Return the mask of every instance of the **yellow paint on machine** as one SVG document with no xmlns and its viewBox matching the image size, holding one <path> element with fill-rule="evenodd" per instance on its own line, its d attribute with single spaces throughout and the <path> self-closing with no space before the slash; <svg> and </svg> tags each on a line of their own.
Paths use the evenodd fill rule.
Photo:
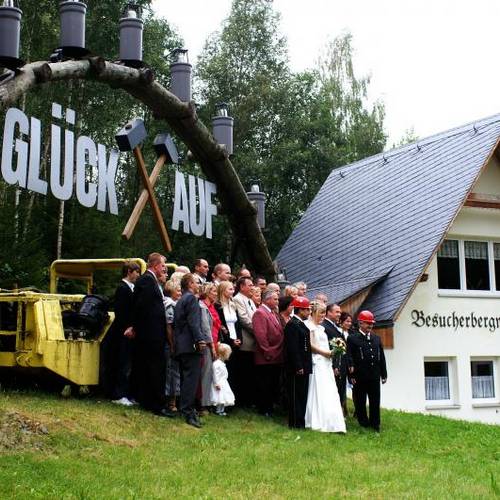
<svg viewBox="0 0 500 500">
<path fill-rule="evenodd" d="M 41 293 L 29 291 L 0 291 L 0 312 L 4 314 L 4 318 L 0 315 L 0 367 L 24 369 L 45 368 L 77 385 L 95 385 L 99 384 L 100 346 L 105 337 L 114 318 L 114 313 L 109 313 L 109 319 L 97 336 L 91 339 L 78 339 L 66 338 L 64 330 L 62 311 L 69 309 L 77 310 L 85 295 L 56 294 L 55 286 L 59 277 L 64 276 L 93 283 L 93 271 L 104 269 L 119 269 L 128 260 L 133 260 L 139 264 L 143 273 L 146 267 L 145 262 L 141 259 L 100 259 L 96 261 L 87 260 L 79 261 L 56 261 L 51 268 L 51 293 Z M 10 308 L 12 318 L 8 322 L 5 318 L 5 311 Z"/>
</svg>

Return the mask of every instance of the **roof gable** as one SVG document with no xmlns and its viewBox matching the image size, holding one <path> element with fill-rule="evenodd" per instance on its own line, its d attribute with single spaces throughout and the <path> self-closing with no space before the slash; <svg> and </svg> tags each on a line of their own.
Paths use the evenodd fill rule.
<svg viewBox="0 0 500 500">
<path fill-rule="evenodd" d="M 336 289 L 338 285 L 371 276 L 383 276 L 392 267 L 386 279 L 376 285 L 363 306 L 371 309 L 379 320 L 392 320 L 407 298 L 460 208 L 500 137 L 500 114 L 480 121 L 460 127 L 332 171 L 299 223 L 277 256 L 278 263 L 291 281 L 305 280 L 310 288 Z"/>
</svg>

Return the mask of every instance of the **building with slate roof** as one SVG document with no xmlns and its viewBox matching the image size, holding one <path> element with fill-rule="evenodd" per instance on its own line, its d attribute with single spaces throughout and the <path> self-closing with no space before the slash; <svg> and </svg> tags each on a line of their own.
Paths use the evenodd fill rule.
<svg viewBox="0 0 500 500">
<path fill-rule="evenodd" d="M 382 404 L 386 407 L 444 415 L 448 417 L 500 423 L 500 154 L 498 146 L 500 135 L 500 115 L 495 115 L 332 171 L 299 223 L 277 256 L 278 265 L 292 282 L 302 280 L 308 284 L 310 296 L 323 292 L 353 314 L 362 309 L 370 309 L 376 316 L 378 333 L 382 338 L 386 349 L 389 379 L 382 392 Z"/>
</svg>

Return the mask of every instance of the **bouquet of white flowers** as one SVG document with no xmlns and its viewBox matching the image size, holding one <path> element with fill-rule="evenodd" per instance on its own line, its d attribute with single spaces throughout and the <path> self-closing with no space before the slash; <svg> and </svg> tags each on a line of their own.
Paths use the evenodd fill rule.
<svg viewBox="0 0 500 500">
<path fill-rule="evenodd" d="M 343 339 L 339 337 L 335 337 L 329 341 L 329 345 L 333 356 L 346 354 L 346 343 Z"/>
</svg>

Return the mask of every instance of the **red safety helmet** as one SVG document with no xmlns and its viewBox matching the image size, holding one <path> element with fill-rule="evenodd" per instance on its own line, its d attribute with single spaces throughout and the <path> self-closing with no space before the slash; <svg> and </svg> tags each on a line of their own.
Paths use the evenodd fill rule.
<svg viewBox="0 0 500 500">
<path fill-rule="evenodd" d="M 375 320 L 374 316 L 372 312 L 368 310 L 362 310 L 358 315 L 358 322 L 364 322 L 374 324 Z"/>
<path fill-rule="evenodd" d="M 302 309 L 306 309 L 310 308 L 310 303 L 306 296 L 298 296 L 293 299 L 293 300 L 291 304 L 294 308 Z"/>
</svg>

